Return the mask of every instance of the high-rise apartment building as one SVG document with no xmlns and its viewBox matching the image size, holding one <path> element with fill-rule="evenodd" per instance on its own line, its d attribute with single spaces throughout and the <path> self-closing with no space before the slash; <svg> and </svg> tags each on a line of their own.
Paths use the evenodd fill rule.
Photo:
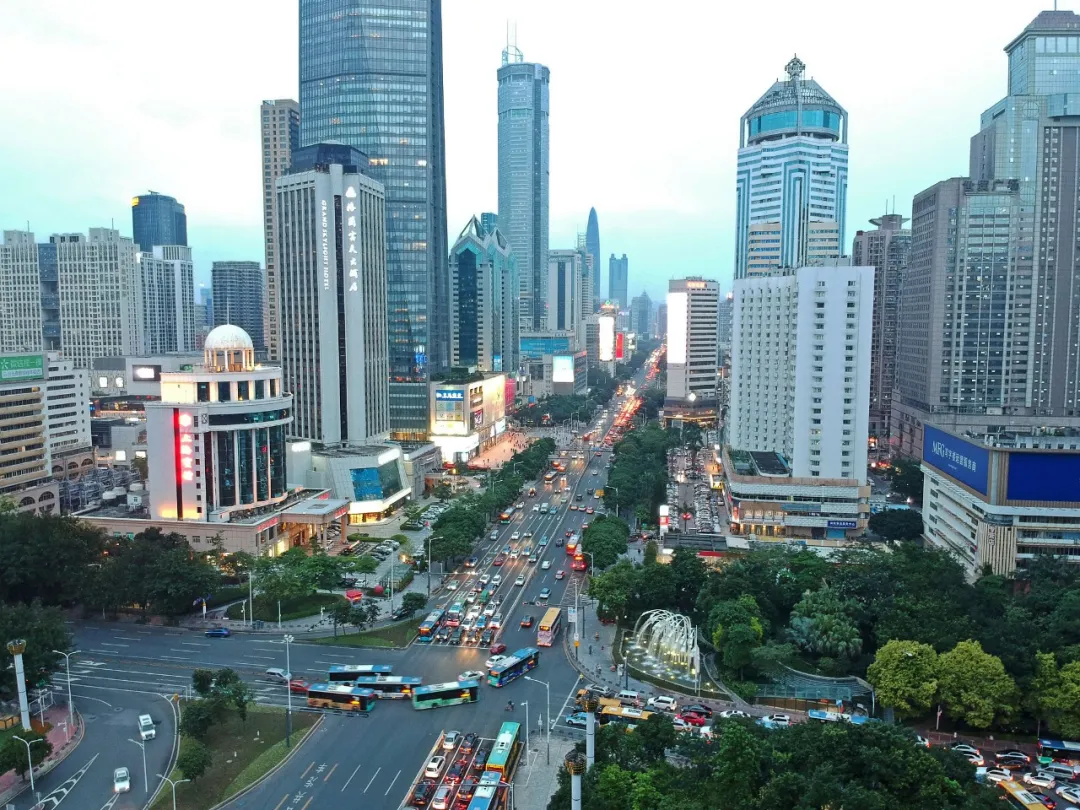
<svg viewBox="0 0 1080 810">
<path fill-rule="evenodd" d="M 39 352 L 35 354 L 0 354 L 0 498 L 13 502 L 17 511 L 51 512 L 58 511 L 58 485 L 51 480 L 49 442 L 47 436 L 48 418 L 44 383 L 46 372 L 44 355 Z"/>
<path fill-rule="evenodd" d="M 869 432 L 871 436 L 887 440 L 892 406 L 892 396 L 896 381 L 896 354 L 900 293 L 911 250 L 911 231 L 903 227 L 907 219 L 898 214 L 892 213 L 870 220 L 875 229 L 871 231 L 857 231 L 852 250 L 852 263 L 856 266 L 872 266 L 875 271 L 871 354 Z"/>
<path fill-rule="evenodd" d="M 582 301 L 585 290 L 585 278 L 584 253 L 577 250 L 562 249 L 549 251 L 547 271 L 544 275 L 547 286 L 544 297 L 546 304 L 546 314 L 540 328 L 550 332 L 576 331 L 582 317 Z"/>
<path fill-rule="evenodd" d="M 46 436 L 50 457 L 52 475 L 63 478 L 70 469 L 85 471 L 84 463 L 88 458 L 93 465 L 92 445 L 90 425 L 90 373 L 85 369 L 76 369 L 71 361 L 63 358 L 57 353 L 49 353 L 45 361 L 46 377 L 44 382 L 46 418 Z M 74 457 L 78 457 L 76 466 L 72 469 L 71 462 Z"/>
<path fill-rule="evenodd" d="M 629 329 L 641 338 L 649 335 L 653 312 L 652 301 L 645 291 L 640 296 L 633 298 L 630 304 L 630 322 Z"/>
<path fill-rule="evenodd" d="M 459 235 L 451 251 L 450 264 L 451 365 L 458 367 L 476 367 L 483 372 L 516 371 L 518 367 L 519 344 L 518 289 L 516 259 L 508 242 L 497 228 L 486 232 L 481 222 L 474 216 Z"/>
<path fill-rule="evenodd" d="M 815 80 L 804 78 L 805 65 L 796 57 L 786 65 L 787 79 L 778 81 L 743 116 L 740 123 L 740 148 L 738 152 L 735 279 L 760 275 L 779 267 L 796 267 L 826 263 L 842 254 L 847 195 L 848 147 L 848 114 Z"/>
<path fill-rule="evenodd" d="M 142 351 L 151 354 L 194 351 L 196 340 L 194 287 L 194 274 L 191 248 L 177 245 L 160 245 L 153 248 L 152 252 L 142 252 L 137 255 L 137 270 L 142 322 Z"/>
<path fill-rule="evenodd" d="M 187 220 L 184 206 L 172 197 L 152 191 L 132 198 L 132 217 L 133 239 L 137 250 L 148 253 L 152 252 L 153 248 L 160 245 L 172 245 L 187 246 Z"/>
<path fill-rule="evenodd" d="M 380 335 L 389 336 L 390 421 L 394 438 L 423 439 L 429 430 L 429 371 L 447 366 L 449 345 L 447 244 L 441 0 L 375 0 L 358 5 L 350 0 L 300 0 L 300 134 L 302 147 L 334 140 L 356 148 L 368 157 L 367 174 L 385 189 L 388 290 L 388 319 Z"/>
<path fill-rule="evenodd" d="M 715 416 L 719 360 L 718 330 L 719 283 L 692 276 L 691 278 L 670 280 L 667 298 L 667 384 L 665 410 L 680 409 L 690 413 L 710 411 Z"/>
<path fill-rule="evenodd" d="M 720 301 L 718 307 L 718 327 L 719 341 L 721 352 L 730 352 L 732 347 L 732 340 L 734 296 L 733 292 L 728 292 Z"/>
<path fill-rule="evenodd" d="M 735 281 L 728 437 L 731 447 L 746 451 L 769 451 L 783 455 L 794 478 L 854 479 L 864 485 L 866 476 L 874 270 L 868 267 L 832 266 L 800 268 L 788 273 Z"/>
<path fill-rule="evenodd" d="M 276 215 L 276 179 L 289 170 L 293 150 L 300 146 L 300 110 L 298 102 L 291 99 L 263 100 L 260 110 L 261 153 L 266 279 L 265 311 L 262 334 L 244 327 L 255 344 L 264 344 L 272 360 L 279 360 L 279 281 L 277 275 L 277 262 L 275 233 Z"/>
<path fill-rule="evenodd" d="M 667 303 L 658 303 L 656 318 L 656 336 L 661 339 L 665 339 L 667 334 Z"/>
<path fill-rule="evenodd" d="M 497 72 L 498 82 L 498 225 L 518 259 L 521 305 L 522 331 L 544 329 L 546 281 L 549 235 L 549 69 L 541 64 L 524 62 L 522 53 L 514 46 L 508 45 L 502 56 L 502 65 Z"/>
<path fill-rule="evenodd" d="M 43 290 L 43 281 L 38 258 L 38 248 L 31 233 L 20 231 L 5 231 L 0 249 L 0 353 L 27 352 L 41 351 L 44 345 L 43 320 L 43 301 L 47 296 L 52 310 L 58 310 L 59 302 L 55 292 L 55 278 L 51 279 L 53 287 L 51 291 Z"/>
<path fill-rule="evenodd" d="M 590 208 L 586 232 L 586 250 L 590 257 L 591 279 L 591 288 L 595 296 L 600 295 L 601 285 L 601 266 L 602 255 L 600 251 L 600 240 L 598 218 L 595 208 Z"/>
<path fill-rule="evenodd" d="M 382 184 L 363 173 L 371 167 L 368 158 L 353 147 L 337 143 L 302 147 L 294 152 L 290 172 L 277 180 L 278 246 L 281 311 L 281 358 L 286 390 L 293 392 L 294 418 L 291 435 L 325 444 L 361 444 L 385 438 L 390 429 L 387 285 L 387 212 Z"/>
<path fill-rule="evenodd" d="M 629 302 L 628 293 L 628 259 L 625 253 L 618 259 L 613 252 L 609 259 L 609 273 L 608 300 L 612 301 L 617 307 L 622 308 L 628 306 Z"/>
<path fill-rule="evenodd" d="M 580 320 L 592 315 L 597 309 L 596 297 L 597 293 L 593 286 L 594 274 L 594 267 L 593 256 L 584 249 L 579 247 L 582 263 L 582 273 L 579 300 Z"/>
<path fill-rule="evenodd" d="M 266 311 L 267 287 L 267 276 L 258 261 L 215 261 L 212 265 L 212 295 L 215 306 L 213 316 L 215 325 L 230 323 L 243 329 L 251 338 L 258 358 L 267 350 L 264 341 L 264 315 Z"/>
</svg>

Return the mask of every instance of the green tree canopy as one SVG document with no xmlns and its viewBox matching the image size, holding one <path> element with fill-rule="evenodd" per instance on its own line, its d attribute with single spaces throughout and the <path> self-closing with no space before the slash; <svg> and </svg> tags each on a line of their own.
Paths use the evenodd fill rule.
<svg viewBox="0 0 1080 810">
<path fill-rule="evenodd" d="M 900 717 L 913 717 L 927 712 L 933 704 L 938 688 L 937 676 L 938 658 L 936 651 L 929 645 L 911 641 L 892 640 L 878 650 L 867 672 L 867 678 L 876 690 L 877 699 L 882 705 L 893 708 Z"/>
<path fill-rule="evenodd" d="M 959 642 L 953 649 L 938 657 L 938 679 L 940 698 L 945 710 L 950 716 L 975 728 L 987 728 L 998 718 L 1011 716 L 1016 710 L 1017 690 L 1013 680 L 1006 672 L 1000 659 L 985 652 L 978 641 Z"/>
<path fill-rule="evenodd" d="M 890 509 L 870 515 L 869 526 L 870 531 L 880 536 L 887 541 L 916 540 L 922 536 L 923 528 L 923 522 L 921 513 L 912 509 Z"/>
<path fill-rule="evenodd" d="M 52 650 L 68 651 L 71 647 L 71 636 L 63 614 L 57 607 L 44 607 L 38 600 L 30 604 L 0 604 L 0 638 L 3 642 L 21 638 L 27 642 L 23 660 L 28 687 L 32 689 L 49 680 L 52 674 L 63 668 L 64 659 Z M 5 643 L 0 649 L 0 672 L 14 672 L 13 658 L 8 651 Z M 16 686 L 14 677 L 0 677 L 0 696 L 10 698 L 15 694 Z"/>
</svg>

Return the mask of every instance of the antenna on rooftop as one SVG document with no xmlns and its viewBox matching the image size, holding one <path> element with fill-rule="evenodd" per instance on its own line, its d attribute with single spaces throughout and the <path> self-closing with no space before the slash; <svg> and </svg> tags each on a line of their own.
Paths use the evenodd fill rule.
<svg viewBox="0 0 1080 810">
<path fill-rule="evenodd" d="M 524 61 L 523 54 L 518 48 L 516 42 L 516 23 L 513 24 L 513 33 L 511 37 L 511 23 L 507 19 L 507 24 L 506 47 L 502 53 L 502 64 L 520 63 Z"/>
</svg>

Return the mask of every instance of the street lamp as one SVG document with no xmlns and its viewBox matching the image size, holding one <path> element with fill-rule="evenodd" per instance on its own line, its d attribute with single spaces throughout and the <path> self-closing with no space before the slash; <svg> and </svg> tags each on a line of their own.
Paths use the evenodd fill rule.
<svg viewBox="0 0 1080 810">
<path fill-rule="evenodd" d="M 607 488 L 612 489 L 615 493 L 615 514 L 617 518 L 619 515 L 619 488 L 617 487 L 611 486 Z"/>
<path fill-rule="evenodd" d="M 595 576 L 595 566 L 594 553 L 582 550 L 582 553 L 588 555 L 590 558 L 590 577 Z"/>
<path fill-rule="evenodd" d="M 292 690 L 289 683 L 286 684 L 287 694 L 286 733 L 286 748 L 291 747 L 291 698 Z M 286 653 L 286 668 L 287 678 L 291 681 L 291 666 L 290 645 L 294 642 L 295 638 L 290 634 L 285 634 L 281 643 L 284 644 Z"/>
<path fill-rule="evenodd" d="M 526 711 L 525 736 L 525 748 L 526 764 L 528 764 L 529 738 L 529 705 L 527 701 L 524 701 L 519 704 L 524 707 Z"/>
<path fill-rule="evenodd" d="M 32 758 L 30 746 L 34 743 L 42 742 L 42 739 L 27 740 L 14 734 L 12 738 L 24 743 L 27 747 L 28 759 L 28 767 L 30 778 L 31 793 L 35 793 Z"/>
<path fill-rule="evenodd" d="M 192 781 L 189 779 L 174 780 L 159 773 L 160 774 L 155 774 L 161 779 L 170 783 L 172 790 L 172 798 L 173 810 L 176 810 L 176 785 Z"/>
<path fill-rule="evenodd" d="M 149 795 L 148 784 L 148 775 L 146 767 L 145 747 L 145 743 L 128 738 L 128 741 L 136 745 L 141 749 L 143 766 L 144 780 L 144 792 Z"/>
<path fill-rule="evenodd" d="M 546 682 L 524 675 L 524 679 L 544 686 L 546 691 L 547 699 L 547 726 L 545 732 L 547 750 L 546 751 L 546 764 L 550 766 L 550 733 L 552 722 L 550 710 L 550 684 Z"/>
<path fill-rule="evenodd" d="M 67 653 L 57 650 L 53 650 L 54 653 L 61 655 L 65 657 L 65 669 L 67 681 L 68 700 L 69 708 L 69 728 L 68 735 L 69 739 L 74 724 L 73 717 L 73 708 L 71 688 L 70 663 L 70 656 L 78 654 L 79 650 Z"/>
</svg>

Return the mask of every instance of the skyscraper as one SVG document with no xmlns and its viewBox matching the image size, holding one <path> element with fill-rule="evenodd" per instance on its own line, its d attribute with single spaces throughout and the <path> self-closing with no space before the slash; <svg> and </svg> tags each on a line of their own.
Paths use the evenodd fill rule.
<svg viewBox="0 0 1080 810">
<path fill-rule="evenodd" d="M 39 352 L 44 347 L 43 324 L 43 298 L 50 297 L 55 309 L 59 309 L 59 299 L 55 292 L 55 273 L 51 279 L 53 292 L 45 292 L 38 257 L 38 249 L 32 233 L 20 231 L 5 231 L 0 249 L 0 353 Z"/>
<path fill-rule="evenodd" d="M 785 67 L 789 79 L 778 81 L 743 116 L 740 123 L 740 147 L 738 155 L 735 279 L 759 275 L 779 267 L 796 267 L 823 263 L 842 254 L 847 195 L 848 140 L 848 117 L 846 111 L 812 79 L 803 79 L 805 66 L 796 56 Z"/>
<path fill-rule="evenodd" d="M 286 390 L 293 391 L 294 417 L 291 435 L 320 443 L 362 445 L 385 438 L 390 429 L 387 328 L 387 215 L 382 185 L 363 173 L 371 167 L 367 156 L 348 146 L 335 142 L 296 149 L 289 173 L 277 179 L 278 247 L 281 306 L 281 357 Z M 221 306 L 215 295 L 215 311 Z"/>
<path fill-rule="evenodd" d="M 151 191 L 146 194 L 137 196 L 132 199 L 132 216 L 133 238 L 138 251 L 150 253 L 156 245 L 172 245 L 187 246 L 187 223 L 185 209 L 175 198 Z"/>
<path fill-rule="evenodd" d="M 359 149 L 370 160 L 366 172 L 385 189 L 389 319 L 381 335 L 389 335 L 390 427 L 395 439 L 418 439 L 426 437 L 429 423 L 429 372 L 449 364 L 448 286 L 441 0 L 374 0 L 359 6 L 351 0 L 300 0 L 300 140 L 303 147 L 334 140 Z"/>
<path fill-rule="evenodd" d="M 258 261 L 214 261 L 212 265 L 212 298 L 215 308 L 213 314 L 214 326 L 229 323 L 240 327 L 250 336 L 257 357 L 266 350 L 264 339 L 264 316 L 267 293 L 266 275 Z"/>
<path fill-rule="evenodd" d="M 871 231 L 857 231 L 852 250 L 852 263 L 857 266 L 871 266 L 875 268 L 870 380 L 870 402 L 869 435 L 885 439 L 888 435 L 893 391 L 896 380 L 895 370 L 900 292 L 904 274 L 907 269 L 911 246 L 911 231 L 903 227 L 907 219 L 893 212 L 869 221 L 877 228 Z"/>
<path fill-rule="evenodd" d="M 140 307 L 143 327 L 142 350 L 149 354 L 157 354 L 194 351 L 196 340 L 194 286 L 194 272 L 191 249 L 185 246 L 173 245 L 158 245 L 150 252 L 141 252 L 136 256 Z"/>
<path fill-rule="evenodd" d="M 546 302 L 546 316 L 541 322 L 540 328 L 551 332 L 560 331 L 576 331 L 582 318 L 582 299 L 585 281 L 584 254 L 579 250 L 562 249 L 549 251 L 547 272 L 544 274 L 547 281 L 547 288 L 543 297 Z"/>
<path fill-rule="evenodd" d="M 497 72 L 498 82 L 498 225 L 518 259 L 521 299 L 522 331 L 542 329 L 546 288 L 545 278 L 548 261 L 549 223 L 549 68 L 539 64 L 524 62 L 522 53 L 514 46 L 508 45 L 502 56 L 502 65 Z"/>
<path fill-rule="evenodd" d="M 666 405 L 689 412 L 711 409 L 715 416 L 719 360 L 718 343 L 718 320 L 719 286 L 717 281 L 694 277 L 670 280 L 667 301 L 668 320 Z"/>
<path fill-rule="evenodd" d="M 630 307 L 630 331 L 635 333 L 640 338 L 648 335 L 652 318 L 652 301 L 645 291 L 640 296 L 633 298 Z"/>
<path fill-rule="evenodd" d="M 609 274 L 608 299 L 614 302 L 618 308 L 629 306 L 628 291 L 628 260 L 625 253 L 618 259 L 613 252 L 609 259 Z"/>
<path fill-rule="evenodd" d="M 719 343 L 722 352 L 730 352 L 732 345 L 733 319 L 733 301 L 734 297 L 733 292 L 729 292 L 719 301 L 718 314 L 718 321 Z"/>
<path fill-rule="evenodd" d="M 268 349 L 270 359 L 279 360 L 280 296 L 275 245 L 276 201 L 275 181 L 290 168 L 292 151 L 300 146 L 300 116 L 298 103 L 290 98 L 262 101 L 260 112 L 262 167 L 266 285 L 263 332 L 255 333 L 246 325 L 242 325 L 258 348 L 261 344 Z"/>
<path fill-rule="evenodd" d="M 595 208 L 591 208 L 589 214 L 586 233 L 586 250 L 592 258 L 592 289 L 597 296 L 601 289 L 601 264 L 600 241 L 598 220 Z"/>
<path fill-rule="evenodd" d="M 662 340 L 666 338 L 667 332 L 667 305 L 665 301 L 657 306 L 656 323 L 656 337 Z"/>
</svg>

